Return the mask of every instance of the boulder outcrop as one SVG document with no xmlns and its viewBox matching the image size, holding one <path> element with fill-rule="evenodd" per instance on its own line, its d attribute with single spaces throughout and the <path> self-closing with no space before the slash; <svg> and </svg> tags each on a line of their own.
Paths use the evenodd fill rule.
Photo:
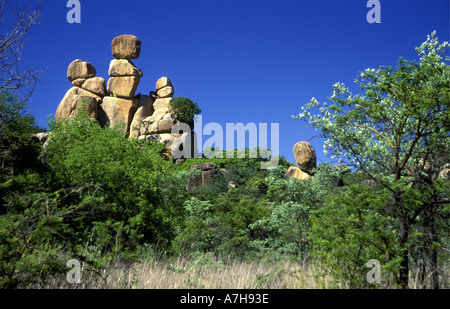
<svg viewBox="0 0 450 309">
<path fill-rule="evenodd" d="M 98 107 L 98 103 L 101 101 L 101 97 L 91 92 L 78 87 L 73 87 L 68 90 L 64 97 L 58 106 L 55 115 L 55 120 L 70 119 L 75 115 L 77 108 L 87 108 L 90 112 L 89 111 L 90 116 L 96 118 L 97 114 Z M 79 97 L 90 97 L 95 100 L 86 100 L 87 107 L 82 105 L 83 100 L 79 100 L 78 101 Z"/>
<path fill-rule="evenodd" d="M 78 108 L 82 107 L 87 109 L 89 116 L 98 121 L 100 125 L 113 127 L 121 123 L 129 138 L 152 140 L 157 140 L 165 144 L 169 151 L 172 145 L 177 145 L 196 135 L 192 132 L 178 132 L 181 134 L 172 134 L 172 128 L 179 122 L 172 117 L 169 105 L 174 93 L 174 86 L 168 77 L 162 77 L 157 80 L 154 90 L 145 95 L 140 93 L 136 95 L 143 73 L 130 59 L 139 59 L 141 51 L 141 42 L 136 36 L 127 34 L 115 37 L 111 44 L 113 59 L 110 63 L 108 73 L 109 77 L 108 81 L 101 77 L 96 77 L 96 69 L 90 62 L 77 59 L 70 63 L 67 72 L 67 77 L 73 86 L 66 93 L 56 109 L 55 120 L 70 119 L 75 116 Z"/>
<path fill-rule="evenodd" d="M 294 156 L 296 160 L 298 166 L 300 170 L 309 174 L 311 174 L 313 169 L 316 168 L 316 154 L 314 149 L 310 143 L 305 141 L 301 141 L 301 142 L 296 143 L 293 148 Z"/>
<path fill-rule="evenodd" d="M 316 154 L 314 149 L 309 142 L 302 141 L 295 144 L 293 148 L 293 151 L 297 166 L 293 166 L 289 167 L 285 175 L 290 178 L 294 177 L 300 179 L 307 179 L 312 177 L 312 171 L 316 166 Z"/>
</svg>

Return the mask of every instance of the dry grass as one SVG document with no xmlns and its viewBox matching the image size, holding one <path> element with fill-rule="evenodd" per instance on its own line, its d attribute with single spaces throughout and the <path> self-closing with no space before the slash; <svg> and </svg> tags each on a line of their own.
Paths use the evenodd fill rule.
<svg viewBox="0 0 450 309">
<path fill-rule="evenodd" d="M 265 261 L 253 261 L 233 262 L 226 264 L 217 260 L 211 255 L 206 254 L 195 258 L 189 258 L 167 259 L 163 258 L 149 259 L 139 263 L 125 264 L 121 263 L 108 265 L 100 272 L 87 268 L 83 269 L 80 284 L 68 283 L 66 276 L 50 279 L 44 285 L 33 288 L 56 289 L 309 289 L 348 288 L 345 284 L 339 282 L 330 276 L 324 275 L 324 271 L 316 266 L 306 266 L 302 264 L 285 261 L 276 263 Z M 410 283 L 410 288 L 414 289 L 427 288 L 418 282 L 418 278 L 411 274 Z M 378 288 L 398 288 L 388 279 Z M 442 270 L 444 277 L 448 274 L 450 269 L 447 264 Z M 444 280 L 439 288 L 448 288 L 448 280 Z"/>
<path fill-rule="evenodd" d="M 278 263 L 258 262 L 236 262 L 226 265 L 208 258 L 203 258 L 192 261 L 184 258 L 180 258 L 174 261 L 148 261 L 125 266 L 110 266 L 101 273 L 95 273 L 88 271 L 83 271 L 80 284 L 69 284 L 65 278 L 54 278 L 41 287 L 51 289 L 58 288 L 93 289 L 97 288 L 104 289 L 124 288 L 137 289 L 258 289 L 315 289 L 335 287 L 331 278 L 316 276 L 316 269 L 289 262 Z"/>
</svg>

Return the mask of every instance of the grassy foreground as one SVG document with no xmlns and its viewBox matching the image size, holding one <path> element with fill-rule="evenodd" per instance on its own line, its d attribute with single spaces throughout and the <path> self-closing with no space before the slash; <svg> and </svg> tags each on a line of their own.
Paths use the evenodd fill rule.
<svg viewBox="0 0 450 309">
<path fill-rule="evenodd" d="M 66 276 L 54 277 L 43 284 L 32 288 L 53 289 L 331 289 L 349 289 L 348 285 L 327 275 L 327 271 L 318 266 L 296 263 L 288 260 L 284 261 L 272 262 L 263 260 L 257 261 L 233 261 L 226 264 L 215 259 L 212 255 L 205 254 L 197 257 L 180 257 L 176 259 L 157 258 L 126 264 L 122 262 L 109 264 L 100 271 L 82 267 L 81 283 L 69 283 Z M 383 280 L 379 283 L 372 288 L 391 289 L 399 288 L 390 280 Z M 419 282 L 418 278 L 411 273 L 409 288 L 414 289 L 424 288 Z M 450 269 L 445 265 L 443 272 L 448 274 Z M 441 288 L 448 289 L 447 282 Z"/>
<path fill-rule="evenodd" d="M 312 266 L 308 267 L 295 263 L 289 262 L 275 263 L 259 261 L 232 262 L 227 265 L 208 256 L 204 256 L 197 259 L 180 258 L 170 261 L 153 261 L 149 260 L 138 263 L 114 265 L 109 265 L 101 273 L 83 269 L 80 284 L 68 283 L 65 276 L 51 279 L 38 288 L 51 289 L 137 289 L 312 289 L 335 288 L 346 288 L 334 282 L 331 277 L 318 275 L 319 270 Z"/>
</svg>

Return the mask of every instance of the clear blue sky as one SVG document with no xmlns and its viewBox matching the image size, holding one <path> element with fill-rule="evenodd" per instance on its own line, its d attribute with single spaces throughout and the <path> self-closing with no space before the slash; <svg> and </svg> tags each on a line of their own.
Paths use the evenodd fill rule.
<svg viewBox="0 0 450 309">
<path fill-rule="evenodd" d="M 68 64 L 76 58 L 91 62 L 97 70 L 97 75 L 108 79 L 109 64 L 112 59 L 111 42 L 116 35 L 135 34 L 142 42 L 141 57 L 133 62 L 144 72 L 137 92 L 147 94 L 154 89 L 158 77 L 167 76 L 173 82 L 176 96 L 188 97 L 197 102 L 202 110 L 203 122 L 230 123 L 280 123 L 280 154 L 290 161 L 295 162 L 292 152 L 293 145 L 299 141 L 310 141 L 316 150 L 319 162 L 331 160 L 323 154 L 323 140 L 314 137 L 320 132 L 305 128 L 306 123 L 290 118 L 300 111 L 300 107 L 315 97 L 321 102 L 331 95 L 332 85 L 337 82 L 354 85 L 353 81 L 361 70 L 382 65 L 393 65 L 400 56 L 410 59 L 416 59 L 415 47 L 420 45 L 432 31 L 436 30 L 440 41 L 449 41 L 449 0 L 381 0 L 381 24 L 369 24 L 366 19 L 367 11 L 366 0 L 239 0 L 221 0 L 123 1 L 113 0 L 103 1 L 81 0 L 81 24 L 69 24 L 66 19 L 66 0 L 44 2 L 42 23 L 31 30 L 21 64 L 46 70 L 32 97 L 29 108 L 41 126 L 46 126 L 47 116 L 54 113 L 65 92 L 72 86 L 66 77 Z"/>
</svg>

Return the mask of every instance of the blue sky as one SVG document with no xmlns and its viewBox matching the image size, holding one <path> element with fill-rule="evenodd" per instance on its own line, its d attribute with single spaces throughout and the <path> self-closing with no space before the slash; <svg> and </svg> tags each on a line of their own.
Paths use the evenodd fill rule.
<svg viewBox="0 0 450 309">
<path fill-rule="evenodd" d="M 81 0 L 81 24 L 69 24 L 66 19 L 67 0 L 51 0 L 44 2 L 42 24 L 31 29 L 21 64 L 46 71 L 30 100 L 30 110 L 41 126 L 46 126 L 47 116 L 55 113 L 57 106 L 71 85 L 67 78 L 67 66 L 75 59 L 87 60 L 95 66 L 98 76 L 108 79 L 109 64 L 112 59 L 111 42 L 114 37 L 123 34 L 135 34 L 142 42 L 142 51 L 139 59 L 132 61 L 144 72 L 137 93 L 147 94 L 154 89 L 157 79 L 163 76 L 170 77 L 175 89 L 175 96 L 189 97 L 202 108 L 203 123 L 216 122 L 225 127 L 225 123 L 280 123 L 280 152 L 289 162 L 295 162 L 292 152 L 293 145 L 299 141 L 309 141 L 316 150 L 319 162 L 331 162 L 323 153 L 323 140 L 316 137 L 320 132 L 305 128 L 306 123 L 291 119 L 313 96 L 322 102 L 331 95 L 332 85 L 338 81 L 353 86 L 359 71 L 384 65 L 394 65 L 400 56 L 410 59 L 417 58 L 414 48 L 420 45 L 432 31 L 436 30 L 440 41 L 449 41 L 449 0 L 381 0 L 381 24 L 369 24 L 366 19 L 367 0 L 239 0 L 120 1 L 116 0 L 101 1 Z"/>
</svg>

